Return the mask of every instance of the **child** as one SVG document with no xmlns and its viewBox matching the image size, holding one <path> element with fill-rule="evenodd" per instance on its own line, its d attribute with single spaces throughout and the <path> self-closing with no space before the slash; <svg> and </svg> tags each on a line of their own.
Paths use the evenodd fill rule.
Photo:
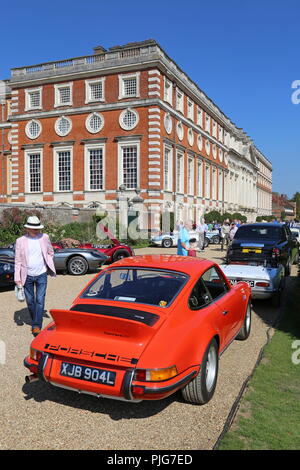
<svg viewBox="0 0 300 470">
<path fill-rule="evenodd" d="M 189 256 L 197 257 L 198 246 L 196 238 L 193 238 L 189 240 L 189 244 L 188 255 Z"/>
</svg>

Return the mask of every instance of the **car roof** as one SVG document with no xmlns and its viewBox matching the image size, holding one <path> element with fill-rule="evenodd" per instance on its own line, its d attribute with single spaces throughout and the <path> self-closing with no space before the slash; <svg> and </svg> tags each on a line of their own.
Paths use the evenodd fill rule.
<svg viewBox="0 0 300 470">
<path fill-rule="evenodd" d="M 127 267 L 156 269 L 169 270 L 180 272 L 190 275 L 203 273 L 208 268 L 214 265 L 212 261 L 202 258 L 198 258 L 189 256 L 167 255 L 160 254 L 158 255 L 139 255 L 137 256 L 124 258 L 112 264 L 110 268 L 119 267 Z"/>
<path fill-rule="evenodd" d="M 251 226 L 256 227 L 281 227 L 285 224 L 278 223 L 274 223 L 266 222 L 264 223 L 250 223 L 241 225 L 241 227 L 247 227 Z"/>
</svg>

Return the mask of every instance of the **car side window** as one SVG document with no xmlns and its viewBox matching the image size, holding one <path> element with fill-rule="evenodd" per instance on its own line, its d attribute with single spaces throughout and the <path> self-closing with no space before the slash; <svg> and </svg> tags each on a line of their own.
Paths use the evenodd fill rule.
<svg viewBox="0 0 300 470">
<path fill-rule="evenodd" d="M 223 277 L 217 270 L 214 266 L 205 272 L 202 277 L 203 281 L 204 284 L 211 296 L 213 300 L 227 293 L 229 289 Z"/>
<path fill-rule="evenodd" d="M 192 291 L 188 300 L 188 304 L 190 309 L 193 310 L 197 310 L 209 304 L 210 303 L 212 299 L 204 284 L 202 280 L 202 278 L 200 278 L 195 285 Z"/>
</svg>

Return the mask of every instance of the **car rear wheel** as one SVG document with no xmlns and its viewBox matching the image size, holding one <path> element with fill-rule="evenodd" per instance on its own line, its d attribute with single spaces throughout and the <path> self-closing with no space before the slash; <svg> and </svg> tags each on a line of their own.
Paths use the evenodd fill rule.
<svg viewBox="0 0 300 470">
<path fill-rule="evenodd" d="M 115 262 L 129 256 L 129 253 L 125 250 L 117 250 L 113 255 L 113 262 Z"/>
<path fill-rule="evenodd" d="M 69 260 L 67 267 L 68 271 L 69 274 L 74 275 L 85 275 L 88 270 L 88 263 L 85 258 L 84 258 L 80 256 L 75 256 Z"/>
<path fill-rule="evenodd" d="M 205 248 L 209 246 L 208 245 L 210 244 L 210 242 L 209 238 L 205 237 L 204 242 L 204 246 Z"/>
<path fill-rule="evenodd" d="M 202 361 L 200 369 L 196 377 L 182 389 L 182 394 L 185 401 L 196 404 L 202 405 L 207 403 L 213 397 L 215 390 L 217 381 L 219 360 L 218 355 L 218 347 L 216 339 L 212 339 L 207 348 Z"/>
<path fill-rule="evenodd" d="M 291 263 L 290 259 L 289 259 L 286 264 L 285 269 L 285 276 L 289 276 L 291 273 Z"/>
<path fill-rule="evenodd" d="M 162 247 L 167 248 L 173 247 L 172 246 L 173 244 L 172 239 L 168 238 L 166 238 L 162 240 Z"/>
<path fill-rule="evenodd" d="M 217 234 L 215 237 L 214 235 L 211 239 L 211 243 L 215 244 L 219 244 L 220 242 L 220 238 Z"/>
<path fill-rule="evenodd" d="M 249 337 L 251 329 L 251 307 L 250 303 L 248 303 L 246 311 L 245 319 L 242 327 L 236 338 L 238 340 L 243 341 L 247 339 Z"/>
</svg>

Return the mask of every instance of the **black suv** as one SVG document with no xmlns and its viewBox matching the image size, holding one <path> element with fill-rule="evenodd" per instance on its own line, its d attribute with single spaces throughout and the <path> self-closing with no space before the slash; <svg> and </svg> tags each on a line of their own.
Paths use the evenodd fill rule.
<svg viewBox="0 0 300 470">
<path fill-rule="evenodd" d="M 279 264 L 283 265 L 285 269 L 285 275 L 289 275 L 291 271 L 291 265 L 298 260 L 298 249 L 299 245 L 296 239 L 292 234 L 288 226 L 277 223 L 256 223 L 254 224 L 246 224 L 239 227 L 230 246 L 229 246 L 226 258 L 227 265 L 233 263 L 262 264 L 266 264 L 275 267 Z"/>
</svg>

